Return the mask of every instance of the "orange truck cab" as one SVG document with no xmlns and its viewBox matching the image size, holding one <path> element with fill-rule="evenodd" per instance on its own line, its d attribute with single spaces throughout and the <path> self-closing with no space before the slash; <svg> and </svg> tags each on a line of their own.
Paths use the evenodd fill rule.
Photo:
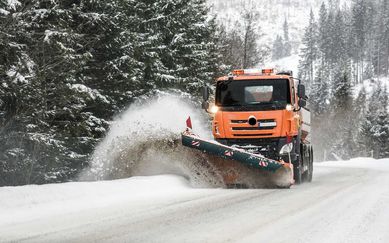
<svg viewBox="0 0 389 243">
<path fill-rule="evenodd" d="M 293 164 L 295 182 L 312 181 L 313 165 L 313 150 L 310 144 L 310 112 L 305 108 L 306 104 L 305 86 L 297 79 L 293 78 L 291 71 L 275 73 L 274 69 L 264 69 L 262 70 L 235 70 L 230 75 L 218 78 L 215 84 L 215 105 L 209 105 L 208 101 L 210 89 L 205 87 L 203 93 L 204 99 L 203 108 L 213 115 L 212 130 L 215 140 L 224 145 L 240 148 L 252 153 L 259 154 L 274 160 L 282 160 Z"/>
</svg>

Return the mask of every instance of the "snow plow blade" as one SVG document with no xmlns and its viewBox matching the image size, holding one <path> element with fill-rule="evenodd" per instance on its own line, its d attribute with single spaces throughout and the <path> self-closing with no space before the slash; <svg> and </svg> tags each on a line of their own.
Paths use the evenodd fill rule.
<svg viewBox="0 0 389 243">
<path fill-rule="evenodd" d="M 265 175 L 266 179 L 262 179 L 261 185 L 265 184 L 265 187 L 273 187 L 273 186 L 285 188 L 289 188 L 294 183 L 293 178 L 293 165 L 280 161 L 269 159 L 257 154 L 253 154 L 241 149 L 231 147 L 212 141 L 207 141 L 187 131 L 181 134 L 182 140 L 182 144 L 183 146 L 198 150 L 207 155 L 210 162 L 220 169 L 226 185 L 231 185 L 238 184 L 242 181 L 242 177 L 246 177 L 249 170 L 255 178 L 261 175 Z M 235 169 L 240 166 L 241 167 L 245 167 L 246 169 Z M 235 172 L 236 173 L 231 173 L 231 168 L 234 168 Z M 273 184 L 269 186 L 269 181 L 272 181 Z M 271 178 L 276 176 L 278 179 Z M 255 184 L 254 187 L 258 187 Z M 242 171 L 247 171 L 243 173 Z"/>
<path fill-rule="evenodd" d="M 275 172 L 279 169 L 284 167 L 291 168 L 291 165 L 282 161 L 278 161 L 266 158 L 262 156 L 244 151 L 244 150 L 223 145 L 219 143 L 202 139 L 194 135 L 187 132 L 183 132 L 182 135 L 182 144 L 187 147 L 196 149 L 208 154 L 223 158 L 229 160 L 234 160 L 251 167 L 258 168 L 266 171 Z"/>
</svg>

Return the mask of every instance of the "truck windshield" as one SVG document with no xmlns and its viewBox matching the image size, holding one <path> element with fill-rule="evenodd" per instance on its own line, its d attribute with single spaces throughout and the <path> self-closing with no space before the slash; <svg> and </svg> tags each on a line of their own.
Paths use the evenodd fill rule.
<svg viewBox="0 0 389 243">
<path fill-rule="evenodd" d="M 255 109 L 265 109 L 269 108 L 276 109 L 285 108 L 286 104 L 290 103 L 290 94 L 289 83 L 287 79 L 271 79 L 265 80 L 254 80 L 224 81 L 217 82 L 216 99 L 216 104 L 220 107 L 229 107 Z"/>
</svg>

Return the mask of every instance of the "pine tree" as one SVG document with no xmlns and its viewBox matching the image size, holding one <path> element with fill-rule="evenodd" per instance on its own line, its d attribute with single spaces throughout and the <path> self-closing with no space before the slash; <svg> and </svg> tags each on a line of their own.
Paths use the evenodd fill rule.
<svg viewBox="0 0 389 243">
<path fill-rule="evenodd" d="M 224 27 L 222 27 L 221 35 L 219 40 L 220 42 L 222 57 L 222 63 L 224 63 L 228 66 L 234 69 L 254 67 L 259 64 L 263 64 L 269 53 L 269 47 L 265 44 L 258 46 L 258 41 L 262 36 L 259 28 L 256 24 L 258 13 L 244 8 L 241 12 L 241 16 L 244 21 L 241 23 L 237 21 L 231 29 L 232 30 L 226 31 Z"/>
<path fill-rule="evenodd" d="M 365 56 L 364 52 L 366 44 L 366 35 L 367 31 L 366 27 L 367 27 L 366 23 L 371 16 L 367 16 L 367 5 L 366 1 L 360 0 L 355 0 L 352 6 L 351 15 L 351 31 L 350 35 L 351 43 L 351 49 L 350 53 L 352 57 L 356 64 L 356 79 L 358 83 L 363 73 L 363 61 Z"/>
<path fill-rule="evenodd" d="M 376 51 L 373 58 L 373 61 L 375 69 L 375 73 L 378 75 L 387 75 L 389 72 L 389 61 L 387 57 L 389 56 L 389 5 L 388 1 L 382 0 L 379 5 L 379 12 L 378 17 L 376 22 L 378 26 L 376 35 L 376 39 L 375 49 Z"/>
<path fill-rule="evenodd" d="M 306 27 L 303 39 L 302 40 L 303 47 L 301 50 L 299 68 L 299 74 L 300 78 L 307 81 L 307 91 L 310 92 L 311 86 L 314 80 L 314 76 L 315 72 L 314 68 L 315 66 L 315 62 L 318 56 L 317 39 L 317 25 L 315 21 L 314 16 L 312 9 L 311 8 L 309 25 Z"/>
<path fill-rule="evenodd" d="M 244 20 L 242 37 L 243 35 L 243 51 L 242 56 L 243 54 L 243 68 L 251 68 L 258 64 L 261 60 L 260 54 L 258 50 L 257 42 L 260 36 L 258 32 L 258 28 L 256 24 L 258 17 L 258 13 L 251 10 L 244 10 L 242 13 L 243 20 Z"/>
<path fill-rule="evenodd" d="M 351 80 L 349 76 L 349 70 L 347 70 L 347 66 L 337 69 L 334 81 L 333 92 L 334 92 L 331 104 L 333 111 L 331 116 L 331 120 L 333 124 L 332 129 L 332 133 L 333 141 L 332 152 L 345 159 L 351 157 L 350 151 L 352 146 L 350 144 L 350 139 L 352 139 L 352 131 L 350 131 L 354 128 L 350 126 L 349 120 L 351 117 L 350 111 L 352 103 Z"/>
<path fill-rule="evenodd" d="M 14 29 L 17 33 L 11 33 L 18 38 L 13 41 L 23 48 L 22 52 L 18 53 L 19 64 L 11 66 L 12 70 L 8 71 L 11 82 L 10 91 L 14 94 L 13 109 L 17 111 L 11 118 L 7 118 L 12 125 L 3 130 L 0 138 L 4 145 L 1 161 L 6 161 L 7 166 L 2 177 L 10 184 L 38 183 L 62 181 L 74 177 L 77 172 L 86 165 L 85 161 L 93 146 L 104 133 L 108 124 L 103 118 L 107 118 L 115 111 L 107 108 L 111 105 L 110 99 L 99 92 L 106 86 L 107 81 L 101 77 L 109 79 L 110 75 L 102 75 L 101 71 L 110 65 L 103 66 L 98 70 L 90 71 L 98 65 L 96 61 L 106 49 L 100 52 L 102 45 L 100 39 L 104 32 L 95 31 L 97 24 L 103 14 L 98 14 L 88 9 L 88 2 L 63 2 L 59 3 L 36 0 L 20 7 L 21 12 L 13 16 Z M 89 28 L 94 28 L 94 32 L 85 31 Z M 105 58 L 105 62 L 109 63 L 109 59 Z M 105 23 L 104 28 L 110 25 Z M 102 76 L 93 76 L 98 73 Z"/>
<path fill-rule="evenodd" d="M 361 133 L 362 121 L 365 119 L 367 111 L 367 97 L 366 90 L 364 86 L 362 86 L 362 87 L 353 103 L 352 110 L 352 115 L 355 119 L 351 119 L 351 125 L 354 129 L 354 134 L 353 138 L 354 144 L 353 154 L 355 157 L 358 156 L 364 156 L 364 157 L 368 156 L 367 144 L 365 143 L 365 139 L 362 135 Z"/>
<path fill-rule="evenodd" d="M 113 0 L 96 2 L 92 0 L 76 1 L 61 1 L 33 0 L 19 5 L 17 1 L 0 1 L 0 144 L 0 185 L 11 185 L 65 181 L 71 180 L 83 168 L 87 166 L 88 156 L 97 142 L 102 138 L 108 127 L 108 121 L 117 113 L 124 109 L 135 97 L 150 92 L 155 89 L 176 88 L 198 95 L 198 89 L 206 82 L 210 82 L 225 66 L 220 55 L 221 51 L 215 20 L 208 17 L 208 10 L 204 0 L 185 1 L 181 0 Z M 17 4 L 10 6 L 10 2 Z"/>
<path fill-rule="evenodd" d="M 219 40 L 218 44 L 219 43 L 221 50 L 221 57 L 222 63 L 224 63 L 227 67 L 227 69 L 238 69 L 242 67 L 241 58 L 241 52 L 243 45 L 242 41 L 239 35 L 236 31 L 227 31 L 223 25 L 221 27 L 220 25 Z M 238 23 L 235 23 L 233 30 L 234 29 L 238 29 L 234 27 L 236 27 Z"/>
<path fill-rule="evenodd" d="M 387 90 L 383 88 L 381 83 L 376 85 L 376 86 L 370 98 L 366 115 L 364 119 L 361 124 L 360 133 L 359 137 L 364 143 L 367 151 L 372 154 L 374 158 L 382 158 L 388 156 L 387 148 L 389 139 L 388 138 L 389 133 L 388 126 L 388 98 Z"/>
<path fill-rule="evenodd" d="M 283 26 L 283 41 L 284 39 L 283 48 L 283 55 L 284 57 L 292 55 L 291 54 L 291 50 L 292 48 L 289 37 L 289 26 L 286 18 L 285 18 Z"/>
<path fill-rule="evenodd" d="M 328 14 L 326 6 L 323 2 L 320 8 L 319 14 L 318 29 L 318 44 L 320 52 L 320 58 L 322 62 L 321 64 L 323 68 L 324 63 L 328 58 L 328 54 L 330 47 L 331 42 L 329 38 L 330 38 L 329 29 L 330 31 L 329 23 Z"/>
<path fill-rule="evenodd" d="M 277 60 L 283 57 L 284 57 L 284 49 L 283 40 L 281 36 L 277 35 L 277 36 L 273 44 L 272 53 L 272 60 Z"/>
<path fill-rule="evenodd" d="M 330 95 L 329 91 L 330 91 L 328 80 L 325 76 L 320 76 L 321 73 L 325 73 L 318 70 L 317 75 L 312 85 L 310 95 L 310 102 L 309 106 L 311 110 L 312 118 L 312 140 L 315 145 L 316 149 L 316 158 L 320 159 L 320 158 L 332 144 L 331 136 L 327 128 L 331 126 L 331 122 L 328 118 L 329 113 Z"/>
<path fill-rule="evenodd" d="M 376 146 L 375 148 L 377 152 L 376 153 L 377 158 L 385 158 L 389 156 L 389 149 L 388 151 L 389 145 L 389 114 L 388 110 L 389 106 L 388 97 L 389 96 L 385 85 L 380 84 L 381 93 L 380 94 L 378 104 L 379 102 L 378 113 L 376 118 L 376 122 L 372 129 L 373 135 L 376 141 Z"/>
<path fill-rule="evenodd" d="M 346 28 L 342 12 L 338 11 L 335 17 L 333 27 L 333 31 L 331 37 L 332 40 L 331 57 L 332 62 L 337 64 L 337 66 L 343 66 L 347 65 L 348 60 L 347 51 L 347 45 Z"/>
</svg>

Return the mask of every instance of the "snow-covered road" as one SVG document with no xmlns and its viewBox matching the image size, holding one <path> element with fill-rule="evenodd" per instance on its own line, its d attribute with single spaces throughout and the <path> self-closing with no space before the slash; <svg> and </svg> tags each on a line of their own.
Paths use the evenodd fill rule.
<svg viewBox="0 0 389 243">
<path fill-rule="evenodd" d="M 358 159 L 345 162 L 328 162 L 315 165 L 314 181 L 310 184 L 295 186 L 290 189 L 247 189 L 237 190 L 215 189 L 192 189 L 182 177 L 170 175 L 131 178 L 125 180 L 94 182 L 70 183 L 54 185 L 13 187 L 0 187 L 0 242 L 196 242 L 389 242 L 389 160 Z"/>
</svg>

